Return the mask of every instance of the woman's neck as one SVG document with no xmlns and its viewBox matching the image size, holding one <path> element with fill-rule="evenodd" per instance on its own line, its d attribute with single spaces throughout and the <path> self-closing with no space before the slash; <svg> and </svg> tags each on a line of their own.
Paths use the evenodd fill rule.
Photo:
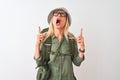
<svg viewBox="0 0 120 80">
<path fill-rule="evenodd" d="M 57 38 L 60 43 L 62 37 L 64 33 L 64 30 L 62 29 L 54 29 L 54 34 Z"/>
</svg>

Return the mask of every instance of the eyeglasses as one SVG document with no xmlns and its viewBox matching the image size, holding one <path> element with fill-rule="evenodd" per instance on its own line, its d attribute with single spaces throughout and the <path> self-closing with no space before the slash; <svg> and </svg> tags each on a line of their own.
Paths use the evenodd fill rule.
<svg viewBox="0 0 120 80">
<path fill-rule="evenodd" d="M 64 12 L 54 12 L 53 14 L 54 16 L 58 16 L 60 13 L 60 16 L 65 17 L 68 15 Z"/>
</svg>

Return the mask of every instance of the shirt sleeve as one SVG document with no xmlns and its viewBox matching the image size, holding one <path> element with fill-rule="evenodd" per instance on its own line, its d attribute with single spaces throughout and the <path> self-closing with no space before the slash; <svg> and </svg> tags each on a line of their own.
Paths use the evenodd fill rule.
<svg viewBox="0 0 120 80">
<path fill-rule="evenodd" d="M 40 57 L 36 59 L 35 58 L 34 56 L 34 60 L 35 60 L 37 65 L 36 68 L 38 68 L 41 64 L 41 57 Z"/>
<path fill-rule="evenodd" d="M 42 57 L 41 56 L 36 59 L 35 58 L 34 56 L 34 60 L 35 60 L 37 65 L 36 68 L 38 68 L 42 63 Z M 43 47 L 43 44 L 41 42 L 40 50 L 38 51 L 41 51 L 41 47 Z"/>
<path fill-rule="evenodd" d="M 72 54 L 74 54 L 73 58 L 73 62 L 76 66 L 80 66 L 80 65 L 84 60 L 84 58 L 80 58 L 78 53 L 78 49 L 77 42 L 75 42 L 75 50 L 73 51 L 76 51 Z"/>
</svg>

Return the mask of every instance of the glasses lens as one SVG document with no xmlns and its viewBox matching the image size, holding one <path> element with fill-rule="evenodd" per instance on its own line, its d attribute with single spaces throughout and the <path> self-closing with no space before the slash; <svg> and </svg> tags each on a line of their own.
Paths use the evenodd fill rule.
<svg viewBox="0 0 120 80">
<path fill-rule="evenodd" d="M 58 16 L 58 13 L 56 12 L 53 13 L 54 16 Z"/>
<path fill-rule="evenodd" d="M 64 17 L 68 15 L 64 12 L 63 12 L 59 14 L 62 14 L 60 15 Z"/>
</svg>

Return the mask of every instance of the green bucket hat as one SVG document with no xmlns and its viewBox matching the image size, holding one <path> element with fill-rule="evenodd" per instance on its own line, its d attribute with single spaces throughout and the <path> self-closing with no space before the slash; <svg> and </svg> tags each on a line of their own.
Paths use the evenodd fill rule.
<svg viewBox="0 0 120 80">
<path fill-rule="evenodd" d="M 51 11 L 48 16 L 48 20 L 47 18 L 49 25 L 52 17 L 53 17 L 53 13 L 56 11 L 61 10 L 67 13 L 67 14 L 69 25 L 71 25 L 71 17 L 67 9 L 62 7 L 60 8 L 56 8 Z"/>
</svg>

